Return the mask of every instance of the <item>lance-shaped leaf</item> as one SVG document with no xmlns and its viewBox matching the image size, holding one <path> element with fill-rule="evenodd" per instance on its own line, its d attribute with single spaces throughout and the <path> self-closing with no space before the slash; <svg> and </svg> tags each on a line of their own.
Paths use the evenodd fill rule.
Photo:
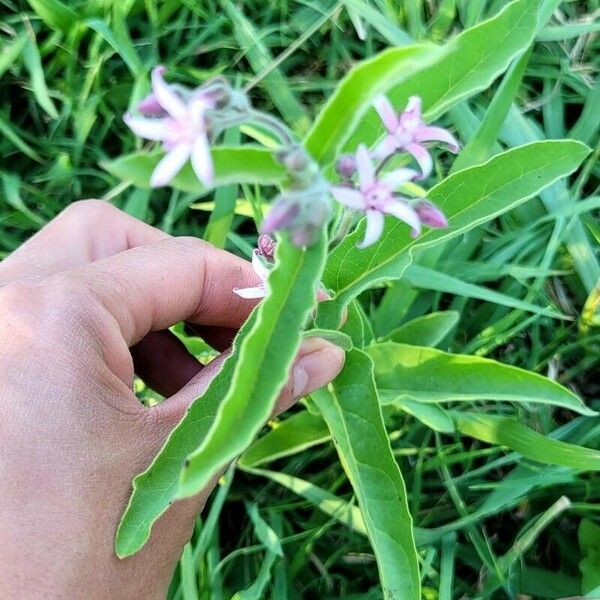
<svg viewBox="0 0 600 600">
<path fill-rule="evenodd" d="M 323 443 L 330 439 L 330 433 L 325 423 L 320 415 L 316 415 L 307 410 L 304 410 L 275 425 L 273 429 L 253 443 L 240 458 L 239 462 L 240 466 L 254 467 L 274 460 L 300 452 L 317 444 Z"/>
<path fill-rule="evenodd" d="M 117 531 L 115 547 L 117 555 L 122 559 L 139 551 L 149 538 L 153 524 L 167 509 L 172 502 L 178 487 L 180 471 L 188 454 L 197 448 L 204 438 L 213 420 L 220 402 L 225 395 L 230 384 L 233 370 L 239 359 L 240 344 L 255 323 L 255 312 L 238 332 L 230 355 L 224 362 L 219 372 L 202 395 L 190 405 L 181 421 L 172 431 L 161 450 L 146 471 L 136 476 L 133 482 L 133 490 L 127 507 Z"/>
<path fill-rule="evenodd" d="M 387 50 L 374 58 L 359 64 L 347 75 L 323 109 L 305 141 L 307 150 L 322 164 L 330 164 L 343 146 L 353 151 L 359 143 L 372 144 L 384 132 L 380 120 L 370 105 L 376 95 L 387 90 L 392 103 L 402 109 L 411 95 L 421 95 L 426 119 L 432 120 L 460 101 L 488 87 L 497 76 L 506 71 L 513 58 L 528 47 L 533 38 L 537 21 L 537 1 L 519 0 L 512 3 L 494 17 L 462 33 L 443 47 L 417 45 Z"/>
<path fill-rule="evenodd" d="M 231 385 L 201 446 L 189 456 L 182 471 L 177 496 L 181 498 L 197 494 L 219 469 L 244 451 L 251 443 L 272 412 L 278 395 L 284 386 L 288 373 L 301 341 L 303 328 L 314 306 L 317 287 L 320 280 L 325 259 L 326 242 L 324 232 L 319 241 L 306 249 L 297 248 L 284 238 L 277 246 L 277 263 L 269 278 L 270 293 L 261 303 L 252 329 L 241 345 L 238 363 L 233 373 Z"/>
<path fill-rule="evenodd" d="M 279 184 L 284 180 L 286 175 L 283 167 L 274 160 L 272 151 L 263 148 L 250 146 L 230 147 L 218 146 L 211 149 L 215 170 L 214 187 L 228 184 L 239 183 L 259 184 L 263 185 L 274 184 Z M 120 157 L 114 160 L 102 163 L 102 167 L 111 174 L 124 181 L 128 181 L 138 187 L 149 188 L 151 174 L 163 155 L 160 151 L 142 151 Z M 200 194 L 209 191 L 201 183 L 188 162 L 169 184 L 173 188 L 186 192 L 196 193 Z"/>
<path fill-rule="evenodd" d="M 391 599 L 420 600 L 420 578 L 411 517 L 408 508 L 405 485 L 398 466 L 393 456 L 385 428 L 373 377 L 373 363 L 363 351 L 355 349 L 348 352 L 344 368 L 338 377 L 328 388 L 317 391 L 312 396 L 323 415 L 332 435 L 341 461 L 356 494 L 377 561 L 384 597 Z"/>
<path fill-rule="evenodd" d="M 418 317 L 400 326 L 384 337 L 385 340 L 401 343 L 424 346 L 433 347 L 437 346 L 450 332 L 457 324 L 460 316 L 458 312 L 454 311 L 445 311 L 443 312 L 436 312 Z"/>
<path fill-rule="evenodd" d="M 488 414 L 451 411 L 451 415 L 455 421 L 457 430 L 464 434 L 487 443 L 504 445 L 530 459 L 543 463 L 562 466 L 585 471 L 600 471 L 600 452 L 592 449 L 550 438 L 529 428 L 516 420 L 508 417 Z"/>
<path fill-rule="evenodd" d="M 580 398 L 566 388 L 551 380 L 533 372 L 500 363 L 490 359 L 475 356 L 452 354 L 430 348 L 387 342 L 371 345 L 367 350 L 375 365 L 375 376 L 382 403 L 392 402 L 398 398 L 429 403 L 488 400 L 538 403 L 564 407 L 584 415 L 594 416 L 598 414 L 584 405 Z"/>
<path fill-rule="evenodd" d="M 335 328 L 340 321 L 343 309 L 347 302 L 370 286 L 388 279 L 399 278 L 412 259 L 412 249 L 434 244 L 458 235 L 511 209 L 530 198 L 555 181 L 573 172 L 588 154 L 590 149 L 582 143 L 569 140 L 553 140 L 533 143 L 518 147 L 497 155 L 485 163 L 458 172 L 448 177 L 430 190 L 428 197 L 442 209 L 450 223 L 446 229 L 427 229 L 416 239 L 411 238 L 409 229 L 403 222 L 388 216 L 384 232 L 378 243 L 361 250 L 355 246 L 364 236 L 365 220 L 330 254 L 324 275 L 324 285 L 336 294 L 332 300 L 321 304 L 317 321 L 318 327 Z"/>
</svg>

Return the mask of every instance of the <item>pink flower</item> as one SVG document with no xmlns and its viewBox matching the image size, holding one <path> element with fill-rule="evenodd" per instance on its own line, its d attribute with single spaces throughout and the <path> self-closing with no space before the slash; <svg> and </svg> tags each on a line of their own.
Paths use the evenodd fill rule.
<svg viewBox="0 0 600 600">
<path fill-rule="evenodd" d="M 384 96 L 379 96 L 374 100 L 374 105 L 387 131 L 387 135 L 376 147 L 372 155 L 379 159 L 385 159 L 396 151 L 403 150 L 411 154 L 420 166 L 422 173 L 421 178 L 426 178 L 431 172 L 433 165 L 431 155 L 423 143 L 431 141 L 439 141 L 447 143 L 451 152 L 458 153 L 459 145 L 456 139 L 444 128 L 427 126 L 423 121 L 421 115 L 421 99 L 417 96 L 410 97 L 405 111 L 397 115 L 389 100 Z"/>
<path fill-rule="evenodd" d="M 147 139 L 161 142 L 167 153 L 158 163 L 151 176 L 150 185 L 155 187 L 167 185 L 190 158 L 194 170 L 200 181 L 207 187 L 212 185 L 214 172 L 207 133 L 206 110 L 214 107 L 214 99 L 202 92 L 191 94 L 187 102 L 175 88 L 164 81 L 163 76 L 166 68 L 158 66 L 152 70 L 152 94 L 142 101 L 140 108 L 146 113 L 157 114 L 160 107 L 165 115 L 153 118 L 125 115 L 124 120 L 136 135 Z"/>
<path fill-rule="evenodd" d="M 395 194 L 394 190 L 402 184 L 414 179 L 419 175 L 415 170 L 403 168 L 397 169 L 377 178 L 373 162 L 367 150 L 366 146 L 361 144 L 356 152 L 356 165 L 359 176 L 359 190 L 341 186 L 332 186 L 330 190 L 335 199 L 342 204 L 352 209 L 365 211 L 367 219 L 365 237 L 358 247 L 364 248 L 373 244 L 380 238 L 384 225 L 384 215 L 388 214 L 396 217 L 411 226 L 413 238 L 417 236 L 421 229 L 421 222 L 417 213 L 403 198 Z"/>
<path fill-rule="evenodd" d="M 252 257 L 252 265 L 255 272 L 261 280 L 261 283 L 254 287 L 244 288 L 234 288 L 233 292 L 239 296 L 246 299 L 257 299 L 266 297 L 268 293 L 268 288 L 267 279 L 272 265 L 261 253 L 260 249 L 254 249 Z"/>
</svg>

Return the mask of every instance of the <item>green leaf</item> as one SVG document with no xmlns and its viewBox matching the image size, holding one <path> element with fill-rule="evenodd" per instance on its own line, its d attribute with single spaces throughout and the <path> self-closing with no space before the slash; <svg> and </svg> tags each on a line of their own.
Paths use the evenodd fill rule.
<svg viewBox="0 0 600 600">
<path fill-rule="evenodd" d="M 351 337 L 345 333 L 336 330 L 322 329 L 312 329 L 305 331 L 303 335 L 304 339 L 309 338 L 318 337 L 332 343 L 345 350 L 349 350 L 353 347 L 353 342 Z"/>
<path fill-rule="evenodd" d="M 356 248 L 356 244 L 364 235 L 365 219 L 360 223 L 356 231 L 345 238 L 330 255 L 324 274 L 323 285 L 335 293 L 333 300 L 320 304 L 317 323 L 320 328 L 335 328 L 340 321 L 343 309 L 348 301 L 372 285 L 393 278 L 399 278 L 412 260 L 412 250 L 437 243 L 460 234 L 517 206 L 560 178 L 572 173 L 589 153 L 589 148 L 578 142 L 567 140 L 556 140 L 532 143 L 509 150 L 492 158 L 485 163 L 458 172 L 448 177 L 430 190 L 428 197 L 444 211 L 450 225 L 445 229 L 429 229 L 416 239 L 411 238 L 408 226 L 392 217 L 387 217 L 385 230 L 379 242 L 365 249 Z"/>
<path fill-rule="evenodd" d="M 364 61 L 354 67 L 338 86 L 335 92 L 321 111 L 305 140 L 305 147 L 317 162 L 324 165 L 332 162 L 348 137 L 355 128 L 375 97 L 422 68 L 432 64 L 435 59 L 443 54 L 443 50 L 435 46 L 424 44 L 386 50 L 370 60 Z"/>
<path fill-rule="evenodd" d="M 275 425 L 272 430 L 254 442 L 239 459 L 239 465 L 253 467 L 287 456 L 295 454 L 315 445 L 322 443 L 330 439 L 330 433 L 321 416 L 313 414 L 306 409 L 296 414 Z"/>
<path fill-rule="evenodd" d="M 215 187 L 235 183 L 245 183 L 266 185 L 273 184 L 280 184 L 285 177 L 285 169 L 275 161 L 271 151 L 252 146 L 230 147 L 216 146 L 211 151 L 215 167 Z M 150 175 L 163 155 L 159 152 L 139 152 L 122 156 L 114 160 L 102 163 L 102 167 L 114 176 L 124 181 L 128 181 L 139 187 L 149 188 Z M 200 182 L 188 162 L 169 185 L 174 188 L 183 191 L 201 194 L 209 191 Z"/>
<path fill-rule="evenodd" d="M 550 438 L 531 429 L 512 418 L 502 416 L 479 413 L 470 413 L 455 411 L 451 411 L 451 415 L 455 421 L 457 430 L 463 434 L 488 443 L 506 446 L 528 458 L 545 464 L 558 465 L 584 471 L 600 471 L 600 452 L 592 449 Z"/>
<path fill-rule="evenodd" d="M 140 550 L 149 538 L 153 524 L 167 509 L 173 500 L 178 487 L 180 471 L 188 454 L 198 447 L 206 435 L 215 416 L 219 404 L 229 388 L 233 371 L 238 362 L 241 342 L 247 336 L 255 321 L 256 312 L 254 312 L 238 333 L 230 355 L 224 362 L 220 370 L 203 394 L 190 405 L 181 421 L 172 431 L 161 450 L 147 469 L 133 479 L 133 490 L 127 507 L 117 530 L 115 546 L 116 554 L 121 558 L 129 556 Z"/>
<path fill-rule="evenodd" d="M 450 332 L 457 325 L 460 316 L 458 312 L 454 311 L 446 311 L 442 312 L 434 312 L 414 319 L 402 325 L 383 338 L 384 340 L 413 345 L 434 347 L 444 340 Z"/>
<path fill-rule="evenodd" d="M 411 518 L 408 508 L 405 486 L 398 466 L 392 454 L 382 416 L 373 378 L 373 365 L 369 357 L 360 350 L 355 349 L 348 352 L 343 370 L 329 388 L 320 390 L 311 395 L 322 413 L 331 432 L 342 463 L 355 492 L 364 518 L 370 540 L 377 560 L 384 597 L 392 599 L 420 600 L 420 577 Z"/>
<path fill-rule="evenodd" d="M 538 403 L 564 407 L 584 415 L 593 416 L 598 414 L 584 405 L 580 398 L 559 384 L 536 373 L 481 357 L 446 353 L 435 349 L 388 342 L 371 345 L 367 350 L 375 365 L 375 379 L 382 394 L 382 402 L 388 402 L 398 398 L 430 403 L 458 401 L 474 401 L 485 400 Z"/>
<path fill-rule="evenodd" d="M 58 0 L 28 0 L 29 4 L 42 21 L 47 24 L 50 28 L 63 33 L 69 33 L 76 25 L 78 21 L 77 14 L 69 7 Z"/>
<path fill-rule="evenodd" d="M 207 485 L 214 474 L 246 449 L 272 413 L 278 394 L 282 389 L 302 338 L 302 330 L 314 306 L 316 292 L 324 264 L 326 247 L 325 234 L 318 242 L 306 249 L 299 249 L 285 239 L 278 242 L 276 267 L 269 276 L 270 293 L 258 307 L 256 322 L 241 346 L 239 360 L 232 377 L 231 386 L 220 406 L 214 421 L 201 446 L 189 456 L 181 473 L 177 497 L 182 498 L 194 495 Z"/>
<path fill-rule="evenodd" d="M 422 64 L 388 92 L 388 96 L 393 105 L 403 109 L 411 95 L 419 95 L 422 100 L 425 119 L 429 121 L 435 119 L 459 102 L 480 91 L 487 89 L 497 76 L 505 72 L 513 59 L 530 45 L 536 29 L 538 0 L 518 0 L 511 3 L 494 17 L 467 30 L 446 44 L 434 64 Z M 354 150 L 360 142 L 371 146 L 383 132 L 383 127 L 375 110 L 370 108 L 346 145 L 345 149 Z"/>
</svg>

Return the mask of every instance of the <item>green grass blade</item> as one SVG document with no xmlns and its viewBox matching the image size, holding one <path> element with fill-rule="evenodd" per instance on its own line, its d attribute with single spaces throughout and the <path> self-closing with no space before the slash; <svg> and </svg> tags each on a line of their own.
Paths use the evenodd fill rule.
<svg viewBox="0 0 600 600">
<path fill-rule="evenodd" d="M 531 429 L 514 419 L 501 416 L 479 413 L 471 413 L 452 411 L 451 414 L 455 421 L 457 430 L 466 435 L 487 443 L 504 445 L 528 458 L 545 464 L 558 465 L 584 471 L 600 471 L 600 452 L 592 449 L 583 447 L 547 437 Z"/>
<path fill-rule="evenodd" d="M 273 103 L 287 122 L 296 130 L 302 133 L 308 128 L 309 122 L 306 111 L 296 98 L 290 88 L 287 80 L 278 68 L 271 68 L 274 61 L 268 49 L 261 40 L 259 34 L 255 29 L 253 24 L 246 18 L 241 9 L 228 0 L 221 0 L 220 2 L 232 23 L 234 35 L 256 74 L 268 71 L 262 79 L 262 83 Z"/>
</svg>

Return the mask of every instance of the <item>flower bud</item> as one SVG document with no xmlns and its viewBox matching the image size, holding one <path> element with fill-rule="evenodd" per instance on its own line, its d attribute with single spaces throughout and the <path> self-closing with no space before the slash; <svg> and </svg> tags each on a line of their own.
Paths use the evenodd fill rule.
<svg viewBox="0 0 600 600">
<path fill-rule="evenodd" d="M 270 211 L 263 221 L 261 229 L 261 234 L 270 234 L 278 230 L 284 230 L 290 228 L 295 219 L 300 212 L 300 205 L 296 202 L 291 202 L 283 196 L 279 196 L 275 201 Z"/>
<path fill-rule="evenodd" d="M 267 261 L 272 262 L 274 261 L 274 256 L 276 244 L 275 240 L 268 235 L 264 234 L 259 236 L 257 244 L 258 251 L 260 255 L 264 257 Z"/>
<path fill-rule="evenodd" d="M 354 156 L 349 154 L 345 154 L 340 156 L 336 164 L 336 170 L 341 177 L 350 179 L 349 178 L 353 176 L 356 170 L 356 162 Z"/>
<path fill-rule="evenodd" d="M 442 211 L 432 203 L 427 201 L 419 201 L 414 207 L 414 208 L 422 223 L 427 226 L 433 228 L 445 228 L 449 226 L 446 218 Z"/>
</svg>

